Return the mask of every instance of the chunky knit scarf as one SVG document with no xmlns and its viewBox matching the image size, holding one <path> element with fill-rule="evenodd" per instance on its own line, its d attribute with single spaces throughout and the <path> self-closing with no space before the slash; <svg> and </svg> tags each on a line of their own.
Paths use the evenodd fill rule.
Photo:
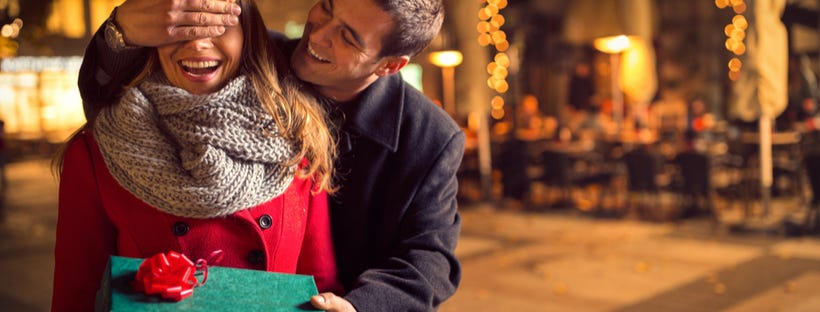
<svg viewBox="0 0 820 312">
<path fill-rule="evenodd" d="M 177 216 L 197 218 L 207 218 L 223 216 L 261 204 L 283 193 L 293 179 L 295 167 L 282 164 L 294 155 L 294 146 L 282 137 L 274 121 L 265 111 L 258 100 L 249 80 L 244 75 L 234 79 L 218 92 L 205 95 L 193 95 L 184 90 L 170 85 L 163 75 L 153 75 L 137 87 L 129 89 L 118 104 L 102 110 L 96 119 L 94 133 L 108 169 L 119 183 L 138 198 L 162 211 Z"/>
</svg>

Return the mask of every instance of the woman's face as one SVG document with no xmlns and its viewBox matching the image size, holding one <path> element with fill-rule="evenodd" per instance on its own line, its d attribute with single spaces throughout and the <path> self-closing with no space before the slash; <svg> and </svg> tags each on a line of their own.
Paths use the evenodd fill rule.
<svg viewBox="0 0 820 312">
<path fill-rule="evenodd" d="M 242 52 L 243 40 L 243 31 L 240 25 L 227 27 L 226 32 L 221 36 L 182 42 L 159 47 L 157 49 L 161 67 L 172 85 L 186 90 L 193 94 L 202 94 L 213 93 L 225 85 L 228 81 L 236 76 Z"/>
</svg>

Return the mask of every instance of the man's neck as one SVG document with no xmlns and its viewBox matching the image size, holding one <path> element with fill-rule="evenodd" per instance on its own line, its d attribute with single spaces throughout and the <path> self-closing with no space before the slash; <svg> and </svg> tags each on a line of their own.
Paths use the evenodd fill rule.
<svg viewBox="0 0 820 312">
<path fill-rule="evenodd" d="M 317 91 L 326 98 L 338 103 L 345 103 L 353 101 L 355 99 L 379 78 L 379 76 L 373 75 L 360 83 L 356 84 L 349 84 L 342 86 L 333 87 L 321 86 L 316 86 Z"/>
</svg>

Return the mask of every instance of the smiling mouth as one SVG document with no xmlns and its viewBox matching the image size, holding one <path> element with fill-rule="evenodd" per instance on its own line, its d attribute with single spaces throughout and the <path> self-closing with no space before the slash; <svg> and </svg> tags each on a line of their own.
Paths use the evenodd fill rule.
<svg viewBox="0 0 820 312">
<path fill-rule="evenodd" d="M 181 66 L 182 70 L 191 75 L 196 76 L 208 75 L 216 71 L 220 65 L 220 62 L 215 60 L 207 61 L 186 61 L 184 60 L 179 62 L 180 67 Z"/>
<path fill-rule="evenodd" d="M 307 44 L 307 50 L 308 54 L 319 61 L 326 63 L 328 63 L 331 61 L 318 55 L 315 50 L 314 51 L 310 43 Z"/>
</svg>

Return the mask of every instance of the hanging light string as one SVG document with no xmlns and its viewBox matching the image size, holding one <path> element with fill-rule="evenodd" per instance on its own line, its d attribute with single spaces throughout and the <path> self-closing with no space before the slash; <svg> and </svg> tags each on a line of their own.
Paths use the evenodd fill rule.
<svg viewBox="0 0 820 312">
<path fill-rule="evenodd" d="M 725 42 L 725 48 L 733 54 L 733 57 L 729 60 L 728 65 L 729 71 L 728 76 L 731 81 L 736 81 L 740 76 L 740 71 L 743 64 L 740 58 L 746 51 L 746 46 L 744 42 L 746 35 L 746 31 L 748 27 L 748 22 L 746 18 L 743 14 L 746 12 L 747 6 L 744 0 L 715 0 L 715 5 L 720 9 L 732 9 L 735 14 L 731 22 L 724 27 L 724 33 L 727 38 Z"/>
<path fill-rule="evenodd" d="M 504 100 L 501 95 L 505 93 L 509 90 L 509 84 L 507 80 L 510 64 L 510 58 L 506 51 L 511 47 L 506 34 L 500 27 L 506 23 L 505 17 L 501 14 L 501 10 L 507 7 L 507 0 L 478 0 L 483 4 L 478 13 L 479 22 L 477 24 L 476 29 L 479 33 L 478 42 L 482 47 L 492 46 L 495 51 L 494 60 L 487 65 L 487 71 L 490 76 L 487 80 L 488 87 L 498 93 L 492 98 L 490 114 L 494 119 L 499 120 L 504 117 Z"/>
</svg>

